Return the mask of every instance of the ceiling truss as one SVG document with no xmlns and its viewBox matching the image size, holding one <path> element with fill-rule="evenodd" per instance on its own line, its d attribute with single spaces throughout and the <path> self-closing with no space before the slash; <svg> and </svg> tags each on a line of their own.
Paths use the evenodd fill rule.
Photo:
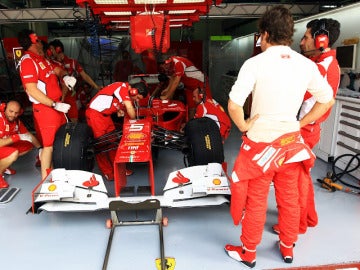
<svg viewBox="0 0 360 270">
<path fill-rule="evenodd" d="M 86 19 L 86 9 L 78 7 L 74 8 L 38 8 L 16 9 L 0 9 L 0 24 L 26 23 L 31 22 L 36 22 L 73 21 Z M 218 6 L 211 6 L 209 12 L 206 16 L 200 16 L 200 18 L 217 18 L 221 19 L 242 18 L 258 18 L 269 8 L 274 4 L 222 4 Z M 286 5 L 295 17 L 300 18 L 319 13 L 319 6 L 314 4 L 294 4 L 292 5 Z"/>
</svg>

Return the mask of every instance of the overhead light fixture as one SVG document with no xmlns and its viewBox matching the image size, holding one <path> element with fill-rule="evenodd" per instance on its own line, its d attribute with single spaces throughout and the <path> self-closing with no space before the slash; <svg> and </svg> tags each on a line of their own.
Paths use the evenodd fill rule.
<svg viewBox="0 0 360 270">
<path fill-rule="evenodd" d="M 204 0 L 173 0 L 173 3 L 176 4 L 192 3 L 203 3 L 206 1 Z"/>
<path fill-rule="evenodd" d="M 170 28 L 182 27 L 184 25 L 180 24 L 170 24 Z"/>
<path fill-rule="evenodd" d="M 113 20 L 110 22 L 115 23 L 128 23 L 129 25 L 130 21 L 131 20 Z"/>
<path fill-rule="evenodd" d="M 163 11 L 156 12 L 150 11 L 141 11 L 136 13 L 138 14 L 136 15 L 152 15 L 159 14 L 163 14 Z"/>
<path fill-rule="evenodd" d="M 128 4 L 128 1 L 126 0 L 94 0 L 94 2 L 95 4 L 104 5 L 122 4 Z"/>
<path fill-rule="evenodd" d="M 135 0 L 134 3 L 137 4 L 166 4 L 167 2 L 167 0 Z"/>
<path fill-rule="evenodd" d="M 170 22 L 178 22 L 187 21 L 189 20 L 185 18 L 177 19 L 171 19 L 170 17 Z"/>
<path fill-rule="evenodd" d="M 104 12 L 104 15 L 109 16 L 129 16 L 133 14 L 129 11 L 119 11 L 117 12 Z"/>
<path fill-rule="evenodd" d="M 191 14 L 196 12 L 196 10 L 173 10 L 169 11 L 169 14 Z"/>
<path fill-rule="evenodd" d="M 329 9 L 337 8 L 337 6 L 335 5 L 323 5 L 320 7 L 324 8 Z"/>
<path fill-rule="evenodd" d="M 115 25 L 114 28 L 119 29 L 129 29 L 129 26 Z"/>
</svg>

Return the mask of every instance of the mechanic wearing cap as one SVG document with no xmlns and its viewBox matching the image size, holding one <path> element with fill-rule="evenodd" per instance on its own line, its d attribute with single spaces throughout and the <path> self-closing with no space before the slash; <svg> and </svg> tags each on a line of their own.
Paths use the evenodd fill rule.
<svg viewBox="0 0 360 270">
<path fill-rule="evenodd" d="M 336 50 L 331 48 L 338 38 L 340 34 L 340 23 L 336 20 L 327 18 L 313 20 L 307 23 L 305 32 L 300 44 L 301 53 L 316 63 L 321 74 L 328 82 L 332 88 L 333 92 L 333 97 L 335 97 L 340 83 L 340 71 L 336 56 Z M 308 227 L 312 227 L 316 226 L 318 222 L 318 218 L 315 206 L 315 201 L 313 183 L 311 176 L 310 171 L 304 170 L 299 178 L 299 187 L 301 214 L 299 232 L 301 234 L 305 233 Z M 321 118 L 301 128 L 301 134 L 306 144 L 312 149 L 320 140 L 321 127 L 320 126 L 330 115 L 331 109 L 329 109 Z M 303 103 L 300 110 L 299 119 L 302 119 L 304 115 L 309 112 L 316 102 L 315 98 L 308 92 L 306 92 Z M 273 226 L 274 232 L 279 233 L 278 224 Z"/>
<path fill-rule="evenodd" d="M 290 11 L 283 6 L 275 6 L 264 13 L 260 19 L 258 24 L 261 37 L 261 48 L 263 52 L 245 61 L 241 68 L 229 95 L 228 109 L 231 118 L 242 133 L 242 144 L 231 177 L 231 199 L 230 210 L 235 226 L 242 222 L 241 245 L 226 245 L 225 250 L 230 257 L 249 267 L 254 267 L 256 263 L 256 249 L 261 240 L 266 218 L 268 195 L 271 181 L 274 181 L 275 193 L 279 214 L 279 225 L 280 231 L 278 244 L 282 258 L 287 263 L 293 263 L 293 247 L 298 238 L 300 214 L 298 183 L 299 174 L 305 168 L 309 169 L 314 165 L 315 157 L 310 148 L 303 142 L 300 132 L 300 128 L 320 118 L 334 103 L 333 92 L 331 87 L 321 75 L 315 63 L 296 52 L 290 48 L 294 31 L 294 22 Z M 316 104 L 309 113 L 304 116 L 301 121 L 297 121 L 297 114 L 307 90 L 316 98 Z M 245 120 L 243 106 L 250 92 L 253 98 L 250 118 Z"/>
<path fill-rule="evenodd" d="M 189 119 L 193 118 L 195 112 L 196 104 L 193 100 L 192 94 L 193 90 L 199 87 L 202 89 L 205 89 L 206 94 L 208 98 L 212 98 L 211 90 L 210 89 L 208 79 L 201 70 L 194 66 L 194 65 L 191 61 L 184 57 L 176 56 L 172 56 L 159 65 L 169 77 L 170 75 L 170 80 L 167 87 L 161 92 L 160 98 L 164 100 L 168 99 L 172 99 L 179 84 L 183 82 L 184 88 L 184 93 L 189 112 Z"/>
<path fill-rule="evenodd" d="M 35 136 L 30 133 L 20 119 L 18 118 L 23 111 L 19 102 L 14 100 L 8 101 L 10 102 L 0 104 L 0 188 L 6 188 L 10 185 L 5 181 L 3 174 L 13 175 L 17 172 L 10 167 L 19 157 L 29 152 L 34 147 L 41 149 L 41 145 Z"/>
<path fill-rule="evenodd" d="M 223 108 L 216 100 L 208 98 L 202 89 L 196 88 L 193 92 L 193 100 L 197 105 L 195 114 L 194 118 L 208 117 L 216 122 L 219 127 L 221 136 L 224 142 L 228 136 L 230 132 L 231 126 L 231 121 L 229 117 L 226 113 Z"/>
<path fill-rule="evenodd" d="M 98 138 L 115 130 L 115 126 L 111 117 L 112 114 L 117 113 L 117 117 L 122 117 L 126 114 L 131 119 L 135 119 L 136 115 L 135 109 L 132 103 L 138 101 L 148 95 L 148 91 L 146 85 L 142 82 L 136 83 L 132 85 L 126 82 L 115 82 L 103 88 L 92 98 L 86 111 L 86 117 L 88 125 L 93 129 L 94 138 Z M 114 180 L 114 170 L 113 165 L 116 153 L 116 150 L 112 150 L 96 154 L 96 159 L 100 170 L 108 180 Z M 125 175 L 130 175 L 133 173 L 129 170 L 127 170 Z"/>
<path fill-rule="evenodd" d="M 79 117 L 79 111 L 77 105 L 77 97 L 76 93 L 77 89 L 76 88 L 82 80 L 86 82 L 93 88 L 98 91 L 101 87 L 95 83 L 91 77 L 85 72 L 83 68 L 76 59 L 69 58 L 64 52 L 64 45 L 59 39 L 55 39 L 49 43 L 49 47 L 51 51 L 54 58 L 54 62 L 61 66 L 65 70 L 66 70 L 69 75 L 74 76 L 77 80 L 77 84 L 71 89 L 67 88 L 63 88 L 63 92 L 62 101 L 71 105 L 71 107 L 66 115 L 71 119 L 72 122 L 77 122 Z"/>
<path fill-rule="evenodd" d="M 43 145 L 43 149 L 40 156 L 41 164 L 41 175 L 43 179 L 47 176 L 49 170 L 52 166 L 53 143 L 55 138 L 55 135 L 60 126 L 67 122 L 64 114 L 68 112 L 70 105 L 60 102 L 62 92 L 58 82 L 58 78 L 54 72 L 52 65 L 44 58 L 44 54 L 41 42 L 34 31 L 28 29 L 24 29 L 18 33 L 18 41 L 25 51 L 24 55 L 21 59 L 19 66 L 19 71 L 23 86 L 33 106 L 34 121 L 39 131 L 37 135 L 41 140 Z M 67 75 L 62 78 L 66 86 L 73 87 L 76 81 L 73 77 Z"/>
</svg>

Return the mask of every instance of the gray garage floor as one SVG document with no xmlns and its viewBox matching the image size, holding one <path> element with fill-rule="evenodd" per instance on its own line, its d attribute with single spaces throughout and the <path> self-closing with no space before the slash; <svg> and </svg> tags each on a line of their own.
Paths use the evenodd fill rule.
<svg viewBox="0 0 360 270">
<path fill-rule="evenodd" d="M 12 270 L 26 269 L 49 270 L 77 269 L 97 270 L 102 268 L 109 234 L 105 224 L 110 215 L 109 211 L 101 211 L 81 213 L 42 212 L 38 214 L 26 213 L 31 205 L 31 191 L 40 180 L 39 170 L 34 167 L 35 151 L 18 160 L 12 167 L 18 171 L 16 175 L 6 177 L 11 187 L 17 187 L 21 190 L 10 203 L 0 204 L 0 261 L 1 269 Z M 278 220 L 273 189 L 270 190 L 267 220 L 262 242 L 258 247 L 256 269 L 268 269 L 320 265 L 360 261 L 360 196 L 339 191 L 331 193 L 322 188 L 315 182 L 316 203 L 320 221 L 316 228 L 310 228 L 305 235 L 300 235 L 295 250 L 294 262 L 290 265 L 283 262 L 276 245 L 277 236 L 271 232 L 271 226 Z M 214 207 L 186 208 L 165 208 L 162 213 L 169 218 L 169 225 L 164 228 L 165 256 L 176 258 L 176 270 L 197 270 L 242 269 L 239 263 L 228 257 L 222 248 L 228 243 L 239 243 L 240 227 L 233 226 L 229 211 L 228 204 Z M 136 269 L 147 270 L 156 269 L 155 260 L 159 255 L 159 244 L 156 226 L 131 226 L 116 228 L 108 268 L 130 270 Z M 156 193 L 160 195 L 169 173 L 184 166 L 181 153 L 170 150 L 162 150 L 155 165 Z M 234 130 L 225 144 L 225 153 L 230 172 L 240 145 L 240 134 Z M 129 183 L 136 185 L 147 180 L 146 167 L 130 164 L 136 173 L 128 179 Z M 331 165 L 318 159 L 312 172 L 313 178 L 323 178 Z M 113 193 L 112 183 L 107 183 L 109 194 Z"/>
</svg>

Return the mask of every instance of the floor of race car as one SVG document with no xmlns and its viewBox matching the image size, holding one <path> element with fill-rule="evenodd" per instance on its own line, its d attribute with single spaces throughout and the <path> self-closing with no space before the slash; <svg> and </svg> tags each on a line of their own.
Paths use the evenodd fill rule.
<svg viewBox="0 0 360 270">
<path fill-rule="evenodd" d="M 39 169 L 34 167 L 35 151 L 21 158 L 12 167 L 18 171 L 16 175 L 6 177 L 11 187 L 21 188 L 19 192 L 10 202 L 0 205 L 0 259 L 1 269 L 12 270 L 24 269 L 51 270 L 75 269 L 98 270 L 102 268 L 110 230 L 106 228 L 106 220 L 110 218 L 110 211 L 104 211 L 73 213 L 45 212 L 38 214 L 27 213 L 31 203 L 31 191 L 40 179 Z M 316 203 L 319 216 L 319 226 L 310 228 L 306 234 L 300 235 L 295 248 L 294 260 L 292 264 L 287 264 L 282 261 L 276 243 L 278 238 L 271 230 L 271 226 L 278 220 L 273 187 L 270 190 L 267 218 L 262 241 L 257 250 L 256 269 L 277 269 L 297 267 L 321 266 L 331 264 L 342 264 L 360 261 L 360 205 L 359 196 L 338 191 L 331 193 L 319 186 L 315 179 L 324 178 L 331 165 L 318 159 L 312 173 L 314 180 Z M 223 250 L 226 243 L 239 244 L 240 227 L 234 227 L 229 212 L 229 205 L 213 207 L 189 208 L 163 208 L 163 215 L 168 217 L 169 223 L 164 229 L 165 257 L 175 257 L 177 270 L 207 269 L 212 270 L 224 269 L 229 270 L 242 269 L 240 263 L 228 257 Z M 155 260 L 160 256 L 158 231 L 156 226 L 124 226 L 116 228 L 112 244 L 108 269 L 138 270 L 147 270 L 156 269 Z M 162 189 L 170 172 L 184 167 L 181 153 L 170 150 L 161 150 L 155 168 L 156 193 L 162 196 Z M 234 130 L 225 144 L 225 156 L 231 170 L 240 145 L 240 134 Z M 147 173 L 147 166 L 132 164 L 128 166 L 134 170 L 134 175 L 128 178 L 129 185 L 146 185 L 148 180 Z M 131 213 L 125 213 L 120 218 L 133 220 L 149 213 L 138 213 L 138 217 Z M 107 183 L 109 194 L 113 194 L 113 183 Z"/>
</svg>

